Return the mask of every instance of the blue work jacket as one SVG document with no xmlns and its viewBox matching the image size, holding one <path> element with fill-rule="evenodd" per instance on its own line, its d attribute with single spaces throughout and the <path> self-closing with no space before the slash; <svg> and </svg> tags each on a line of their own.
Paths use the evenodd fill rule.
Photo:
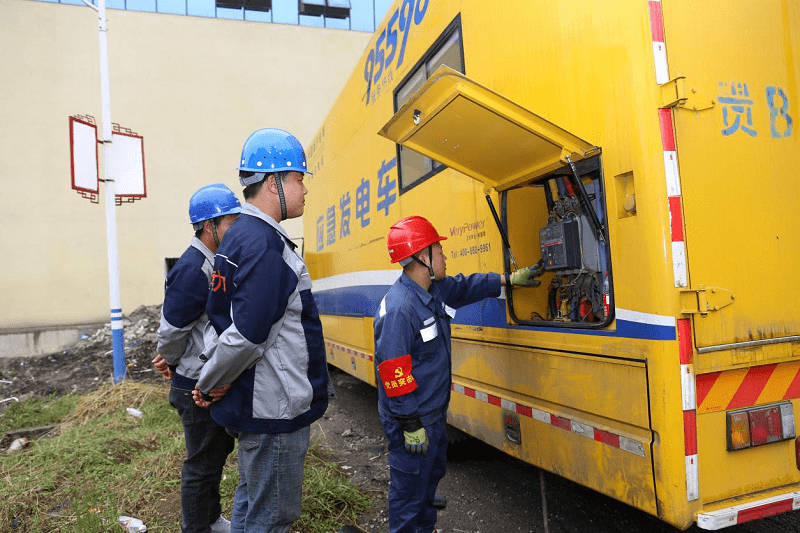
<svg viewBox="0 0 800 533">
<path fill-rule="evenodd" d="M 434 282 L 428 292 L 403 273 L 383 298 L 374 320 L 375 352 L 374 359 L 381 416 L 408 417 L 418 415 L 424 426 L 433 423 L 445 416 L 450 397 L 451 383 L 451 354 L 450 323 L 458 308 L 491 297 L 500 296 L 501 280 L 499 273 L 473 274 L 467 277 L 460 274 Z"/>
<path fill-rule="evenodd" d="M 160 324 L 157 335 L 157 353 L 160 354 L 174 372 L 172 383 L 175 387 L 187 390 L 193 390 L 204 363 L 199 357 L 204 348 L 204 329 L 208 320 L 206 312 L 206 304 L 209 292 L 214 254 L 196 237 L 192 237 L 191 244 L 169 272 L 165 286 L 165 293 Z"/>
<path fill-rule="evenodd" d="M 245 203 L 239 217 L 231 226 L 216 253 L 210 293 L 207 305 L 209 324 L 205 331 L 205 349 L 203 356 L 208 359 L 199 376 L 198 383 L 201 392 L 207 395 L 211 389 L 233 384 L 226 395 L 211 407 L 211 418 L 225 428 L 248 433 L 290 433 L 309 425 L 322 416 L 328 405 L 328 374 L 322 326 L 311 290 L 312 285 L 308 270 L 285 231 L 277 222 L 250 203 Z"/>
</svg>

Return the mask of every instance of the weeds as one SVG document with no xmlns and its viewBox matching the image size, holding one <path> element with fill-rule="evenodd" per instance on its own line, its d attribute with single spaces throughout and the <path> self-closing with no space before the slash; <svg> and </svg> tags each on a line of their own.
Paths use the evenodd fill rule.
<svg viewBox="0 0 800 533">
<path fill-rule="evenodd" d="M 336 531 L 345 523 L 354 523 L 356 516 L 370 506 L 369 498 L 345 478 L 338 466 L 329 460 L 319 447 L 312 446 L 306 458 L 304 474 L 304 493 L 301 518 L 295 525 L 297 530 L 310 533 L 328 533 Z"/>
<path fill-rule="evenodd" d="M 0 438 L 8 431 L 20 428 L 35 427 L 56 424 L 67 415 L 80 400 L 80 396 L 69 395 L 58 398 L 51 396 L 28 401 L 22 403 L 10 402 L 8 408 L 0 419 Z"/>
<path fill-rule="evenodd" d="M 178 416 L 167 400 L 168 388 L 127 382 L 116 385 L 106 385 L 88 395 L 34 400 L 11 406 L 0 419 L 0 434 L 19 428 L 59 424 L 56 431 L 35 441 L 28 448 L 9 456 L 0 456 L 0 530 L 23 533 L 42 532 L 84 533 L 118 531 L 117 518 L 122 515 L 140 518 L 152 532 L 180 532 L 180 471 L 185 452 L 182 427 Z M 292 529 L 304 533 L 327 533 L 338 530 L 342 524 L 355 521 L 357 514 L 369 508 L 369 499 L 349 482 L 335 464 L 329 463 L 320 448 L 312 446 L 306 461 L 302 518 Z M 226 463 L 221 486 L 223 515 L 230 517 L 233 493 L 238 482 L 235 449 Z M 143 411 L 142 419 L 125 412 L 128 406 Z"/>
</svg>

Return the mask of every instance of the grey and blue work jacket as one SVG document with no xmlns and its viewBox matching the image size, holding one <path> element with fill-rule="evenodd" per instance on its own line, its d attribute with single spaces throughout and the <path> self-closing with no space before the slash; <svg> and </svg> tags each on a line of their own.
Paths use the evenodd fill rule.
<svg viewBox="0 0 800 533">
<path fill-rule="evenodd" d="M 199 357 L 204 348 L 204 329 L 208 321 L 206 306 L 210 285 L 214 255 L 197 237 L 192 237 L 190 245 L 169 272 L 165 284 L 165 294 L 160 324 L 157 334 L 157 351 L 173 371 L 172 385 L 179 389 L 193 390 L 204 362 Z"/>
<path fill-rule="evenodd" d="M 209 326 L 206 330 L 206 362 L 199 379 L 199 389 L 208 401 L 211 389 L 233 384 L 223 399 L 211 405 L 211 417 L 219 424 L 231 430 L 252 433 L 289 433 L 309 425 L 323 415 L 328 405 L 328 376 L 322 326 L 311 290 L 311 279 L 302 258 L 295 252 L 295 246 L 279 224 L 250 203 L 246 203 L 240 215 L 227 231 L 215 257 L 212 284 L 207 306 Z"/>
<path fill-rule="evenodd" d="M 475 274 L 466 277 L 461 274 L 433 282 L 429 292 L 403 273 L 385 295 L 374 318 L 375 353 L 374 358 L 376 377 L 378 384 L 379 412 L 382 418 L 393 416 L 407 430 L 417 429 L 419 423 L 429 426 L 444 417 L 449 403 L 451 388 L 451 340 L 450 323 L 458 308 L 491 297 L 499 296 L 501 291 L 501 276 L 495 273 Z M 414 421 L 409 428 L 406 421 Z"/>
</svg>

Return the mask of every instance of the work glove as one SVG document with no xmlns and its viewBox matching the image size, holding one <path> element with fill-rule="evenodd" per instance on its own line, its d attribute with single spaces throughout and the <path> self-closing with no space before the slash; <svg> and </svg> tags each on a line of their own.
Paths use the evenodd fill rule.
<svg viewBox="0 0 800 533">
<path fill-rule="evenodd" d="M 542 274 L 543 270 L 543 261 L 541 260 L 532 266 L 519 269 L 511 273 L 509 279 L 511 285 L 522 286 L 539 286 L 541 281 L 532 279 Z"/>
<path fill-rule="evenodd" d="M 424 427 L 414 431 L 404 431 L 405 449 L 413 454 L 418 454 L 420 453 L 425 454 L 428 448 L 428 441 L 426 431 Z"/>
</svg>

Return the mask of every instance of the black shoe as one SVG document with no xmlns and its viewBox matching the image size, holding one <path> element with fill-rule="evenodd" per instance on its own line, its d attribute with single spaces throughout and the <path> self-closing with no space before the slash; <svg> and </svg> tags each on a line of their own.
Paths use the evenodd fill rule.
<svg viewBox="0 0 800 533">
<path fill-rule="evenodd" d="M 447 502 L 446 496 L 444 494 L 437 491 L 433 502 L 433 506 L 438 509 L 445 509 Z"/>
</svg>

